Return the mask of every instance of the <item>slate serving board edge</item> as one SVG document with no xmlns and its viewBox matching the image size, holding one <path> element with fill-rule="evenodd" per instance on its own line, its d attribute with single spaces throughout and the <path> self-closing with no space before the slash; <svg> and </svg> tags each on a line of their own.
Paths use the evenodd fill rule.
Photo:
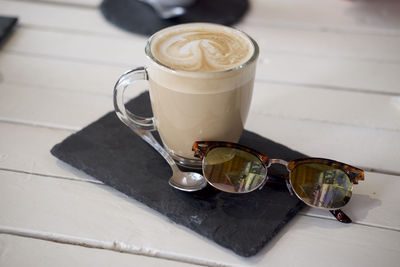
<svg viewBox="0 0 400 267">
<path fill-rule="evenodd" d="M 278 193 L 286 201 L 290 200 L 289 207 L 286 214 L 280 215 L 279 221 L 273 221 L 274 226 L 266 229 L 266 234 L 261 232 L 257 240 L 236 240 L 222 231 L 219 227 L 224 224 L 224 218 L 218 218 L 219 215 L 211 214 L 220 212 L 220 210 L 214 210 L 210 207 L 219 203 L 229 207 L 229 203 L 237 201 L 232 194 L 224 193 L 215 193 L 213 188 L 208 187 L 197 194 L 183 192 L 170 188 L 165 178 L 161 183 L 157 181 L 151 181 L 155 186 L 161 184 L 163 196 L 172 196 L 172 201 L 189 200 L 192 204 L 183 203 L 183 211 L 187 213 L 182 217 L 173 206 L 165 207 L 160 206 L 158 202 L 162 201 L 162 196 L 156 197 L 152 187 L 144 188 L 145 195 L 141 194 L 140 188 L 133 188 L 125 182 L 120 181 L 102 163 L 100 168 L 95 164 L 97 155 L 92 155 L 92 149 L 99 149 L 96 141 L 107 140 L 103 148 L 108 152 L 110 138 L 107 133 L 98 140 L 92 140 L 92 131 L 114 129 L 110 135 L 117 134 L 133 140 L 134 144 L 138 146 L 149 159 L 159 161 L 159 172 L 143 175 L 154 175 L 163 176 L 168 178 L 171 172 L 168 165 L 161 156 L 135 134 L 122 124 L 113 111 L 109 113 L 92 123 L 80 131 L 73 134 L 52 148 L 51 152 L 54 156 L 123 193 L 135 199 L 165 216 L 174 222 L 184 226 L 228 249 L 232 250 L 240 256 L 249 257 L 258 253 L 297 213 L 305 205 L 297 199 L 287 197 L 289 193 L 286 188 L 280 189 Z M 271 150 L 273 158 L 277 154 L 281 155 L 283 159 L 296 158 L 304 155 L 246 130 L 240 143 L 262 145 L 266 143 Z M 83 149 L 77 142 L 83 144 L 84 156 L 93 157 L 88 161 L 82 163 L 82 157 L 75 154 L 76 148 Z M 256 193 L 252 193 L 243 198 L 245 203 L 253 203 L 261 198 Z M 204 225 L 197 224 L 187 214 L 201 214 Z M 132 101 L 142 102 L 148 98 L 148 93 L 144 93 Z M 138 107 L 148 111 L 149 107 L 145 105 Z M 261 225 L 255 224 L 259 228 L 263 229 Z M 205 225 L 215 223 L 220 225 Z M 88 167 L 88 162 L 93 165 Z M 115 145 L 111 140 L 111 146 Z M 193 202 L 191 198 L 197 198 Z M 264 188 L 263 191 L 270 190 Z M 239 218 L 239 223 L 243 218 Z M 215 215 L 215 218 L 210 215 Z"/>
</svg>

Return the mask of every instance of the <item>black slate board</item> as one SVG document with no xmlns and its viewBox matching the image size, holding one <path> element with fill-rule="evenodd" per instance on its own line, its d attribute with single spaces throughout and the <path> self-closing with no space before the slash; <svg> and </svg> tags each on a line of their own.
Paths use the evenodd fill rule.
<svg viewBox="0 0 400 267">
<path fill-rule="evenodd" d="M 51 153 L 61 160 L 83 171 L 110 186 L 143 203 L 166 216 L 176 223 L 181 224 L 227 248 L 242 256 L 253 256 L 304 206 L 296 197 L 290 195 L 285 185 L 280 184 L 264 186 L 262 190 L 240 195 L 221 192 L 208 186 L 201 191 L 193 193 L 182 192 L 172 188 L 168 184 L 168 180 L 172 172 L 163 158 L 138 136 L 122 123 L 116 116 L 114 112 L 110 112 L 82 130 L 72 135 L 53 148 Z M 244 131 L 240 143 L 252 147 L 273 157 L 288 160 L 303 157 L 304 155 L 249 131 Z M 144 93 L 127 103 L 127 107 L 136 113 L 145 116 L 151 115 L 150 101 L 148 93 Z M 278 173 L 279 169 L 271 171 Z"/>
<path fill-rule="evenodd" d="M 161 29 L 170 26 L 183 23 L 196 22 L 207 22 L 228 25 L 232 25 L 238 22 L 243 16 L 249 8 L 248 0 L 198 0 L 192 5 L 187 8 L 187 12 L 181 16 L 169 19 L 161 19 L 150 6 L 137 0 L 105 0 L 100 4 L 100 9 L 104 17 L 113 24 L 121 28 L 131 32 L 146 35 L 151 35 Z"/>
</svg>

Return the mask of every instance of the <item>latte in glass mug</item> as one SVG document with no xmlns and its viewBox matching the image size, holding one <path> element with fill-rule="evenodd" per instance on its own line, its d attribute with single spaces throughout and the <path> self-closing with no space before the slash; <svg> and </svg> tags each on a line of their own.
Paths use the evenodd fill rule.
<svg viewBox="0 0 400 267">
<path fill-rule="evenodd" d="M 248 113 L 251 101 L 258 51 L 257 43 L 243 32 L 229 27 L 216 24 L 204 23 L 189 23 L 166 28 L 154 34 L 148 41 L 145 49 L 148 60 L 147 68 L 139 68 L 126 73 L 119 79 L 114 91 L 123 91 L 134 79 L 148 79 L 150 86 L 149 90 L 154 118 L 140 118 L 126 111 L 123 105 L 122 97 L 122 93 L 115 93 L 116 112 L 121 120 L 130 127 L 158 131 L 166 149 L 179 164 L 189 167 L 200 166 L 200 162 L 193 157 L 192 146 L 195 140 L 207 140 L 237 142 L 243 130 Z"/>
</svg>

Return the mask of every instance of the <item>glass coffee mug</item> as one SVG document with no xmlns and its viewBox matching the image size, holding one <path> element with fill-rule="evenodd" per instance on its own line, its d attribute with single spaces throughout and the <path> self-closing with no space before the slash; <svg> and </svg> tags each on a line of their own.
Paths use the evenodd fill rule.
<svg viewBox="0 0 400 267">
<path fill-rule="evenodd" d="M 243 130 L 251 102 L 257 58 L 259 53 L 258 45 L 253 39 L 241 31 L 221 25 L 205 23 L 189 23 L 166 28 L 156 33 L 150 37 L 146 44 L 145 51 L 147 58 L 147 67 L 140 67 L 129 71 L 122 75 L 117 82 L 114 89 L 114 105 L 116 113 L 123 123 L 134 129 L 147 130 L 152 131 L 157 130 L 167 151 L 178 164 L 190 168 L 201 168 L 201 161 L 193 156 L 192 149 L 193 142 L 197 140 L 217 140 L 237 143 Z M 124 101 L 124 90 L 138 80 L 147 80 L 149 84 L 149 90 L 152 110 L 154 117 L 145 118 L 136 115 L 125 109 Z"/>
</svg>

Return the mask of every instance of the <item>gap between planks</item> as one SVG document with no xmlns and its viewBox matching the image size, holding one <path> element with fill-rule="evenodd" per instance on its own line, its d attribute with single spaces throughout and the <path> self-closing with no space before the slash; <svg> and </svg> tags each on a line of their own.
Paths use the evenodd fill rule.
<svg viewBox="0 0 400 267">
<path fill-rule="evenodd" d="M 116 241 L 105 241 L 80 237 L 75 236 L 49 232 L 5 226 L 0 226 L 0 233 L 42 240 L 65 244 L 86 247 L 86 248 L 103 249 L 123 253 L 125 253 L 151 257 L 180 262 L 185 263 L 203 266 L 230 266 L 216 262 L 198 258 L 189 257 L 172 253 L 144 247 L 140 247 L 115 240 Z"/>
<path fill-rule="evenodd" d="M 55 175 L 45 174 L 27 171 L 21 170 L 12 169 L 0 167 L 0 171 L 10 172 L 15 173 L 25 174 L 30 175 L 44 177 L 49 178 L 53 178 L 62 179 L 80 182 L 87 182 L 91 183 L 104 185 L 104 183 L 98 180 L 91 180 L 83 178 L 76 178 L 64 176 Z"/>
<path fill-rule="evenodd" d="M 73 7 L 89 9 L 97 9 L 101 2 L 101 0 L 85 1 L 78 1 L 80 0 L 74 1 L 64 1 L 41 0 L 2 0 L 0 1 L 7 2 L 22 2 L 36 4 L 43 4 L 68 7 Z M 87 2 L 88 3 L 83 3 L 83 2 Z"/>
<path fill-rule="evenodd" d="M 400 229 L 387 227 L 369 223 L 352 222 L 351 224 L 354 224 L 367 227 L 376 228 L 377 228 L 390 231 L 400 232 Z M 336 221 L 337 220 L 333 218 L 335 217 L 329 216 L 324 216 L 312 214 L 307 214 L 303 212 L 305 211 L 301 211 L 297 214 L 304 216 L 316 218 L 321 219 L 326 219 L 334 221 Z"/>
</svg>

